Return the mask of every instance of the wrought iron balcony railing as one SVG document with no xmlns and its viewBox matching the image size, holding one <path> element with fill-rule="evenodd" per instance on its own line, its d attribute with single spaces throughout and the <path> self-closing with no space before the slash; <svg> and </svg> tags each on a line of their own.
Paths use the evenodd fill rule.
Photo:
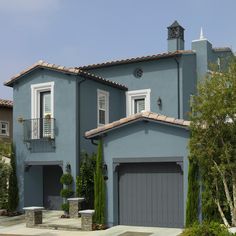
<svg viewBox="0 0 236 236">
<path fill-rule="evenodd" d="M 27 142 L 28 142 L 32 140 L 43 140 L 41 139 L 48 140 L 53 140 L 55 137 L 55 119 L 53 118 L 38 118 L 36 119 L 28 119 L 23 121 L 24 133 L 24 141 Z"/>
</svg>

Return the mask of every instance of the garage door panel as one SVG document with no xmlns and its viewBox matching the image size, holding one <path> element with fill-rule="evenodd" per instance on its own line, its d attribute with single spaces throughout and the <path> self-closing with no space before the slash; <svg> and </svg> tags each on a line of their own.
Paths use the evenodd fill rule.
<svg viewBox="0 0 236 236">
<path fill-rule="evenodd" d="M 174 227 L 183 227 L 183 179 L 180 167 L 175 163 L 134 163 L 132 164 L 122 164 L 119 169 L 119 216 L 120 224 L 130 225 L 151 226 Z"/>
</svg>

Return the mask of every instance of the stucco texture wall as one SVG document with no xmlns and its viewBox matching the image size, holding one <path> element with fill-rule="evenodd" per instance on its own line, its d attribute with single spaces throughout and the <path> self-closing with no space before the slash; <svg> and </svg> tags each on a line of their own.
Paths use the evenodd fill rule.
<svg viewBox="0 0 236 236">
<path fill-rule="evenodd" d="M 118 208 L 117 204 L 118 198 L 117 182 L 118 184 L 117 173 L 114 167 L 114 160 L 116 159 L 149 158 L 159 161 L 165 162 L 165 159 L 176 158 L 180 158 L 183 162 L 184 197 L 183 201 L 184 205 L 184 213 L 186 208 L 188 168 L 188 151 L 187 147 L 189 135 L 189 131 L 185 129 L 158 123 L 139 121 L 107 133 L 107 136 L 103 137 L 104 153 L 104 160 L 108 167 L 108 180 L 106 181 L 107 193 L 107 217 L 108 225 L 116 225 L 118 221 Z"/>
<path fill-rule="evenodd" d="M 13 92 L 14 100 L 13 123 L 14 128 L 13 133 L 14 142 L 16 147 L 16 157 L 20 199 L 19 208 L 21 209 L 24 205 L 24 195 L 28 195 L 32 198 L 39 199 L 38 205 L 43 197 L 41 182 L 41 174 L 35 175 L 35 178 L 27 179 L 27 185 L 32 187 L 29 192 L 24 192 L 24 181 L 25 173 L 24 168 L 25 162 L 31 161 L 34 162 L 62 161 L 64 168 L 68 161 L 71 166 L 72 175 L 76 177 L 76 132 L 75 128 L 76 124 L 76 115 L 74 111 L 76 104 L 76 86 L 75 77 L 40 69 L 33 72 L 20 79 L 18 83 L 14 85 L 14 94 Z M 55 149 L 50 152 L 33 152 L 27 148 L 27 146 L 23 141 L 23 124 L 17 121 L 19 117 L 26 119 L 31 119 L 31 84 L 35 84 L 49 82 L 51 82 L 54 81 L 54 106 L 55 130 Z"/>
</svg>

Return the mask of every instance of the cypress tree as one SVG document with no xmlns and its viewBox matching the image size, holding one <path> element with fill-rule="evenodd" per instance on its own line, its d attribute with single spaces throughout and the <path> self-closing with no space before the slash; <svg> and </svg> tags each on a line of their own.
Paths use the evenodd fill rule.
<svg viewBox="0 0 236 236">
<path fill-rule="evenodd" d="M 105 183 L 103 175 L 103 171 L 102 167 L 103 161 L 102 144 L 102 140 L 99 140 L 97 156 L 96 163 L 96 168 L 94 178 L 94 191 L 95 189 L 94 196 L 95 200 L 94 198 L 95 213 L 94 217 L 95 223 L 100 224 L 105 224 Z"/>
<path fill-rule="evenodd" d="M 194 161 L 190 159 L 189 162 L 188 182 L 188 192 L 187 199 L 186 218 L 186 227 L 188 227 L 192 225 L 193 223 L 198 222 L 198 218 L 199 194 L 199 184 L 198 165 Z"/>
<path fill-rule="evenodd" d="M 8 210 L 11 212 L 15 211 L 17 208 L 19 199 L 18 192 L 18 187 L 16 171 L 16 167 L 15 152 L 13 144 L 11 146 L 11 158 L 10 163 L 11 167 L 11 171 L 9 179 L 8 197 Z"/>
</svg>

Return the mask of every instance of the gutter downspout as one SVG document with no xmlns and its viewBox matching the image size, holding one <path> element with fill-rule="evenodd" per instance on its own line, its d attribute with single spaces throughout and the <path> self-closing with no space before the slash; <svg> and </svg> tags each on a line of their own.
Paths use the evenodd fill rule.
<svg viewBox="0 0 236 236">
<path fill-rule="evenodd" d="M 91 143 L 96 146 L 98 146 L 98 142 L 97 144 L 94 139 L 91 139 Z"/>
<path fill-rule="evenodd" d="M 178 59 L 177 58 L 176 56 L 174 59 L 177 65 L 177 92 L 178 108 L 178 119 L 180 119 L 180 64 Z"/>
<path fill-rule="evenodd" d="M 81 98 L 81 84 L 87 80 L 84 77 L 82 80 L 78 80 L 77 82 L 77 86 L 76 101 L 78 101 L 78 103 L 76 103 L 76 121 L 77 127 L 76 131 L 79 131 L 77 132 L 76 133 L 77 144 L 76 151 L 76 156 L 77 160 L 76 169 L 76 173 L 78 176 L 79 172 L 80 157 L 81 141 L 81 126 L 80 121 L 81 123 L 81 116 L 80 118 L 81 112 L 81 104 L 80 106 Z"/>
</svg>

